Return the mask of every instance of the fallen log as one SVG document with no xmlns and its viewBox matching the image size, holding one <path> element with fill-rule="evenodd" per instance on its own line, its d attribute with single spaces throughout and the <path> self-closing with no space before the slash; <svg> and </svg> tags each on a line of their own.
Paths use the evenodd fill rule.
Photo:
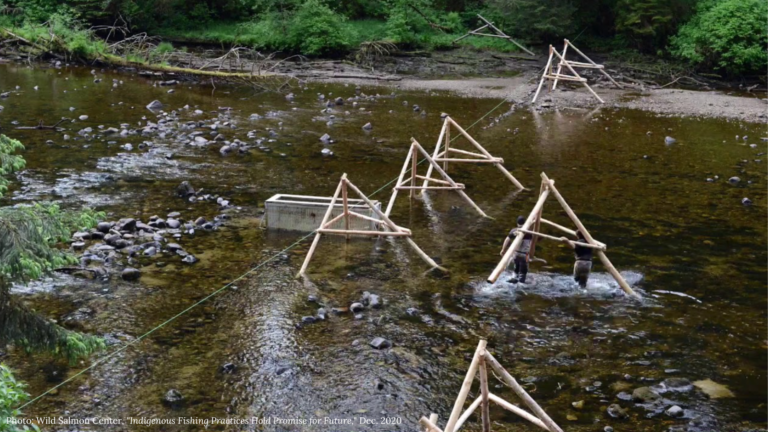
<svg viewBox="0 0 768 432">
<path fill-rule="evenodd" d="M 69 120 L 68 118 L 62 118 L 60 121 L 53 125 L 52 126 L 48 126 L 44 125 L 42 120 L 40 120 L 39 124 L 36 126 L 19 126 L 14 129 L 23 130 L 54 130 L 63 122 Z"/>
</svg>

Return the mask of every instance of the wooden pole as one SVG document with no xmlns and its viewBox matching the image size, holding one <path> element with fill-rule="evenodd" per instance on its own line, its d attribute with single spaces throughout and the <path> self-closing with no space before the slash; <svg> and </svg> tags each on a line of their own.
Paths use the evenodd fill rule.
<svg viewBox="0 0 768 432">
<path fill-rule="evenodd" d="M 349 230 L 327 229 L 319 229 L 317 233 L 326 234 L 345 235 L 347 238 L 350 235 L 363 236 L 378 237 L 382 236 L 399 237 L 408 237 L 412 235 L 411 232 L 403 231 L 379 231 L 357 230 Z"/>
<path fill-rule="evenodd" d="M 551 44 L 549 47 L 549 56 L 548 61 L 546 65 L 536 92 L 531 103 L 535 103 L 537 99 L 542 87 L 544 82 L 547 77 L 547 74 L 553 59 L 553 48 Z"/>
<path fill-rule="evenodd" d="M 511 387 L 512 389 L 546 426 L 550 432 L 563 432 L 562 430 L 548 415 L 502 366 L 498 362 L 491 354 L 486 351 L 485 354 L 485 359 L 507 385 Z"/>
<path fill-rule="evenodd" d="M 458 188 L 458 186 L 426 152 L 420 144 L 416 140 L 412 138 L 413 143 L 417 145 L 418 151 L 422 153 L 429 162 L 440 175 L 453 186 Z M 466 194 L 463 190 L 457 189 L 456 192 L 479 213 L 484 217 L 488 217 Z"/>
<path fill-rule="evenodd" d="M 430 422 L 436 425 L 437 425 L 438 419 L 438 414 L 434 413 L 431 413 L 429 419 Z"/>
<path fill-rule="evenodd" d="M 341 180 L 338 185 L 336 190 L 332 198 L 328 208 L 320 225 L 320 228 L 324 226 L 328 220 L 333 210 L 336 201 L 341 191 L 343 183 L 346 178 L 346 173 L 344 173 Z M 321 235 L 318 231 L 311 246 L 299 272 L 298 276 L 303 276 L 306 270 L 318 244 L 320 240 Z"/>
<path fill-rule="evenodd" d="M 350 229 L 350 221 L 348 205 L 347 183 L 346 179 L 342 180 L 343 184 L 342 189 L 343 211 L 345 223 L 345 228 L 348 232 Z M 349 239 L 349 235 L 347 235 L 346 238 L 347 242 Z"/>
<path fill-rule="evenodd" d="M 550 190 L 568 215 L 588 242 L 596 245 L 597 243 L 555 187 L 553 182 L 547 177 L 545 173 L 540 173 L 543 181 L 547 182 Z M 614 278 L 625 293 L 638 299 L 639 297 L 620 274 L 612 264 L 603 251 L 598 249 L 596 253 L 605 267 Z"/>
<path fill-rule="evenodd" d="M 444 146 L 444 155 L 447 156 L 450 149 L 450 127 L 448 124 L 445 131 Z M 448 166 L 448 165 L 447 161 L 443 161 L 443 170 L 447 172 Z M 447 119 L 449 118 L 451 117 L 447 117 Z"/>
<path fill-rule="evenodd" d="M 564 43 L 563 56 L 562 54 L 563 59 L 565 59 L 567 50 L 569 44 L 567 39 L 564 39 Z M 557 71 L 557 75 L 561 74 L 562 66 L 562 60 L 558 65 Z M 557 83 L 557 79 L 556 77 L 552 85 L 552 90 L 555 90 Z"/>
<path fill-rule="evenodd" d="M 477 397 L 468 408 L 464 411 L 454 427 L 454 431 L 458 431 L 482 402 L 482 397 Z"/>
<path fill-rule="evenodd" d="M 489 393 L 487 373 L 484 357 L 480 361 L 479 370 L 481 393 L 480 399 L 481 401 L 481 414 L 482 428 L 483 432 L 490 432 L 491 428 L 490 427 L 489 400 Z"/>
<path fill-rule="evenodd" d="M 524 233 L 533 235 L 535 237 L 541 237 L 560 242 L 562 242 L 561 238 L 549 235 L 534 231 L 519 229 Z M 605 250 L 605 247 L 601 245 L 568 240 L 568 242 L 575 245 L 594 249 L 599 250 Z"/>
<path fill-rule="evenodd" d="M 421 417 L 420 421 L 419 419 L 419 424 L 428 432 L 443 432 L 440 428 L 435 425 L 435 424 L 425 417 Z"/>
<path fill-rule="evenodd" d="M 535 254 L 537 239 L 535 236 L 532 240 L 529 255 L 532 259 L 535 257 Z M 536 217 L 534 228 L 534 231 L 540 231 L 540 228 L 542 211 L 540 210 Z M 540 188 L 540 196 L 542 192 L 543 193 L 545 186 L 543 181 Z"/>
<path fill-rule="evenodd" d="M 494 159 L 494 157 L 481 145 L 465 130 L 457 123 L 451 118 L 447 116 L 446 120 L 450 120 L 450 122 L 458 131 L 461 134 L 474 145 L 477 149 L 479 151 L 489 159 Z M 519 189 L 525 189 L 523 185 L 513 176 L 507 171 L 501 163 L 495 163 L 496 167 Z"/>
<path fill-rule="evenodd" d="M 553 227 L 569 234 L 573 236 L 576 236 L 577 232 L 568 228 L 553 222 L 543 218 L 540 218 L 540 222 L 544 223 Z"/>
<path fill-rule="evenodd" d="M 448 421 L 445 427 L 445 432 L 455 432 L 455 426 L 460 416 L 462 409 L 478 368 L 486 346 L 487 341 L 481 339 L 474 354 L 472 361 L 468 370 Z"/>
<path fill-rule="evenodd" d="M 448 118 L 447 116 L 442 127 L 438 137 L 435 150 L 433 154 L 433 159 L 439 157 L 440 152 L 443 141 L 443 139 L 449 124 Z M 430 164 L 426 175 L 427 179 L 425 179 L 423 185 L 424 187 L 428 186 L 429 180 L 431 177 L 433 169 L 432 165 Z"/>
<path fill-rule="evenodd" d="M 410 150 L 407 155 L 400 173 L 399 177 L 388 204 L 385 213 L 388 217 L 390 214 L 396 199 L 398 192 L 397 186 L 399 186 L 403 182 L 406 171 L 407 172 L 410 159 L 413 155 L 413 154 Z"/>
<path fill-rule="evenodd" d="M 525 233 L 518 232 L 511 245 L 493 271 L 488 279 L 488 283 L 495 283 L 501 274 L 507 267 L 511 261 L 514 254 L 521 244 Z M 540 195 L 538 200 L 533 210 L 529 215 L 522 227 L 524 229 L 529 229 L 533 222 L 536 216 L 543 206 L 551 190 L 547 186 Z"/>
<path fill-rule="evenodd" d="M 416 149 L 412 144 L 411 149 L 412 154 L 411 159 L 412 164 L 411 173 L 411 183 L 410 198 L 413 199 L 415 195 L 415 187 L 416 183 L 417 167 L 418 162 L 417 151 Z"/>
<path fill-rule="evenodd" d="M 532 56 L 535 56 L 535 54 L 514 40 L 503 32 L 497 28 L 489 21 L 483 17 L 479 14 L 477 15 L 480 19 L 487 23 L 490 28 L 494 30 L 498 34 L 503 36 L 527 53 Z"/>
<path fill-rule="evenodd" d="M 493 394 L 489 394 L 490 401 L 491 400 L 505 409 L 514 413 L 537 426 L 545 430 L 545 431 L 549 431 L 548 427 L 538 418 L 534 416 L 522 409 Z"/>
<path fill-rule="evenodd" d="M 572 44 L 569 40 L 565 39 L 565 42 L 569 45 L 580 55 L 588 61 L 594 65 L 598 65 L 597 64 Z M 624 87 L 618 83 L 608 74 L 602 68 L 598 68 L 600 71 L 602 73 L 612 81 L 617 87 L 622 88 Z"/>
</svg>

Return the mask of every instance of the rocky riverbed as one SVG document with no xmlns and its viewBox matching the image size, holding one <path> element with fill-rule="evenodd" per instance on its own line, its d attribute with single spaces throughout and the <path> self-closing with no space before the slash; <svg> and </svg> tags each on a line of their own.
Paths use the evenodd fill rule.
<svg viewBox="0 0 768 432">
<path fill-rule="evenodd" d="M 252 417 L 355 419 L 355 425 L 322 430 L 381 430 L 381 426 L 359 424 L 359 419 L 396 419 L 388 430 L 414 430 L 419 417 L 435 411 L 445 423 L 479 338 L 566 431 L 744 431 L 765 429 L 765 356 L 766 190 L 764 125 L 735 117 L 683 116 L 605 105 L 564 106 L 560 94 L 582 94 L 582 90 L 554 92 L 538 106 L 456 94 L 446 88 L 374 87 L 361 83 L 305 82 L 282 94 L 258 93 L 247 87 L 174 82 L 172 77 L 74 67 L 31 68 L 0 64 L 1 131 L 25 142 L 28 168 L 20 173 L 3 205 L 50 199 L 68 207 L 90 206 L 109 214 L 96 230 L 76 233 L 70 244 L 83 264 L 42 282 L 15 287 L 14 292 L 39 311 L 73 329 L 103 335 L 114 352 L 199 301 L 207 300 L 24 410 L 31 416 Z M 342 172 L 373 199 L 386 201 L 412 136 L 430 148 L 438 133 L 445 112 L 482 142 L 530 191 L 518 192 L 493 169 L 451 165 L 448 172 L 493 219 L 481 219 L 459 198 L 446 192 L 396 204 L 391 217 L 414 232 L 414 241 L 451 272 L 434 276 L 398 241 L 323 239 L 305 281 L 293 279 L 310 245 L 298 233 L 269 231 L 262 221 L 264 200 L 275 194 L 331 195 Z M 484 282 L 516 217 L 531 209 L 542 170 L 551 177 L 596 238 L 608 244 L 611 259 L 644 299 L 629 301 L 599 264 L 584 292 L 571 280 L 572 252 L 557 244 L 541 243 L 528 285 Z M 11 349 L 2 356 L 37 395 L 85 367 Z M 516 417 L 493 408 L 494 429 L 512 431 L 527 427 Z M 491 391 L 516 402 L 510 391 L 493 378 Z M 753 99 L 726 95 L 727 101 L 750 109 Z M 567 220 L 553 205 L 544 212 L 562 224 Z M 20 126 L 55 125 L 56 129 L 16 129 Z M 190 430 L 191 426 L 175 425 L 166 430 Z M 144 430 L 137 425 L 113 430 Z M 480 428 L 472 418 L 466 427 Z"/>
</svg>

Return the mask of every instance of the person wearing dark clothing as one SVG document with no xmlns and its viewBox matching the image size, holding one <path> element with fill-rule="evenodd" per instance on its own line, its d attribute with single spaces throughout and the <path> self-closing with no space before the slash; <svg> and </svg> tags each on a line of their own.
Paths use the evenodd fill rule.
<svg viewBox="0 0 768 432">
<path fill-rule="evenodd" d="M 581 288 L 586 288 L 587 283 L 592 267 L 592 261 L 593 249 L 588 247 L 577 245 L 569 242 L 574 249 L 575 256 L 574 273 L 574 280 L 578 283 Z M 588 243 L 581 231 L 577 231 L 577 241 L 583 243 Z"/>
<path fill-rule="evenodd" d="M 533 238 L 533 234 L 525 233 L 521 245 L 516 251 L 513 258 L 514 266 L 514 272 L 515 276 L 508 281 L 511 283 L 525 283 L 527 277 L 528 269 L 529 254 Z M 511 244 L 514 240 L 518 233 L 518 229 L 522 227 L 526 219 L 522 216 L 517 217 L 517 228 L 513 228 L 509 233 L 504 242 L 500 255 L 503 256 Z"/>
</svg>

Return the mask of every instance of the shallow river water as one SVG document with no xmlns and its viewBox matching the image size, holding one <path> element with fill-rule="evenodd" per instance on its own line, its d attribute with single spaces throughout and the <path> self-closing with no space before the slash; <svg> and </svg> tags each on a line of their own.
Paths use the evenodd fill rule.
<svg viewBox="0 0 768 432">
<path fill-rule="evenodd" d="M 444 276 L 425 274 L 426 266 L 401 240 L 384 241 L 323 239 L 303 283 L 294 279 L 310 244 L 304 241 L 141 341 L 26 408 L 27 416 L 96 416 L 174 419 L 184 417 L 319 419 L 320 425 L 207 426 L 206 430 L 416 430 L 418 418 L 436 412 L 444 426 L 479 338 L 487 338 L 489 350 L 566 431 L 711 431 L 746 431 L 766 428 L 766 179 L 764 125 L 712 119 L 671 117 L 611 108 L 538 112 L 505 104 L 469 131 L 530 190 L 519 192 L 491 166 L 449 166 L 449 173 L 492 219 L 481 218 L 452 192 L 431 192 L 425 199 L 398 198 L 392 220 L 412 230 L 414 241 L 451 272 Z M 0 132 L 23 141 L 28 164 L 3 200 L 3 205 L 50 199 L 72 209 L 85 205 L 108 212 L 110 220 L 181 212 L 186 219 L 219 214 L 215 202 L 187 202 L 173 193 L 181 181 L 232 200 L 231 218 L 217 230 L 185 235 L 177 242 L 201 260 L 191 266 L 175 256 L 141 260 L 142 277 L 138 283 L 93 281 L 60 276 L 14 290 L 36 309 L 71 328 L 106 335 L 111 351 L 145 333 L 294 243 L 306 233 L 272 232 L 260 224 L 264 200 L 277 193 L 329 196 L 345 171 L 354 185 L 386 205 L 392 186 L 377 191 L 398 175 L 411 136 L 432 151 L 444 111 L 466 128 L 498 104 L 499 100 L 460 98 L 447 94 L 364 87 L 362 93 L 388 95 L 323 111 L 326 99 L 355 96 L 354 85 L 311 84 L 294 88 L 294 102 L 279 94 L 255 94 L 248 88 L 178 85 L 172 95 L 146 77 L 97 71 L 98 84 L 86 68 L 51 69 L 0 64 L 0 91 L 11 91 L 0 112 Z M 485 283 L 498 260 L 501 243 L 518 215 L 529 213 L 535 202 L 542 172 L 546 172 L 594 236 L 608 245 L 608 256 L 644 299 L 628 301 L 598 262 L 585 292 L 570 280 L 573 251 L 546 239 L 537 245 L 537 256 L 548 262 L 531 264 L 530 284 Z M 183 121 L 230 121 L 237 127 L 218 130 L 225 138 L 254 143 L 258 136 L 269 149 L 221 156 L 219 142 L 195 147 L 168 136 L 101 136 L 99 127 L 138 127 L 158 116 L 144 107 L 156 98 Z M 34 397 L 85 367 L 12 350 L 4 356 Z M 297 325 L 320 306 L 307 300 L 314 295 L 328 310 L 358 301 L 365 290 L 382 297 L 384 308 L 364 310 L 362 320 L 344 313 L 310 325 Z M 198 431 L 201 425 L 42 426 L 44 430 L 129 430 Z M 493 431 L 533 430 L 513 414 L 492 407 Z M 714 381 L 733 392 L 717 399 L 690 385 L 669 389 L 678 379 Z M 64 124 L 65 132 L 14 130 L 15 125 L 28 126 L 87 115 L 88 119 Z M 635 388 L 655 385 L 662 402 L 645 404 L 624 400 Z M 571 226 L 553 198 L 545 206 L 544 217 Z M 491 392 L 518 403 L 511 391 L 491 375 Z M 167 390 L 178 389 L 185 401 L 172 407 L 162 402 Z M 374 337 L 388 338 L 394 347 L 378 351 L 367 344 Z M 614 403 L 627 410 L 625 418 L 613 418 L 606 409 Z M 683 408 L 682 418 L 663 413 L 673 404 Z M 352 420 L 353 426 L 326 424 L 324 419 Z M 389 425 L 360 425 L 360 420 L 391 421 Z M 326 146 L 318 139 L 326 132 L 336 141 Z M 464 428 L 481 430 L 474 415 Z M 66 319 L 85 307 L 86 319 Z M 86 126 L 93 128 L 90 139 L 77 134 Z M 417 103 L 428 115 L 411 110 Z"/>
</svg>

